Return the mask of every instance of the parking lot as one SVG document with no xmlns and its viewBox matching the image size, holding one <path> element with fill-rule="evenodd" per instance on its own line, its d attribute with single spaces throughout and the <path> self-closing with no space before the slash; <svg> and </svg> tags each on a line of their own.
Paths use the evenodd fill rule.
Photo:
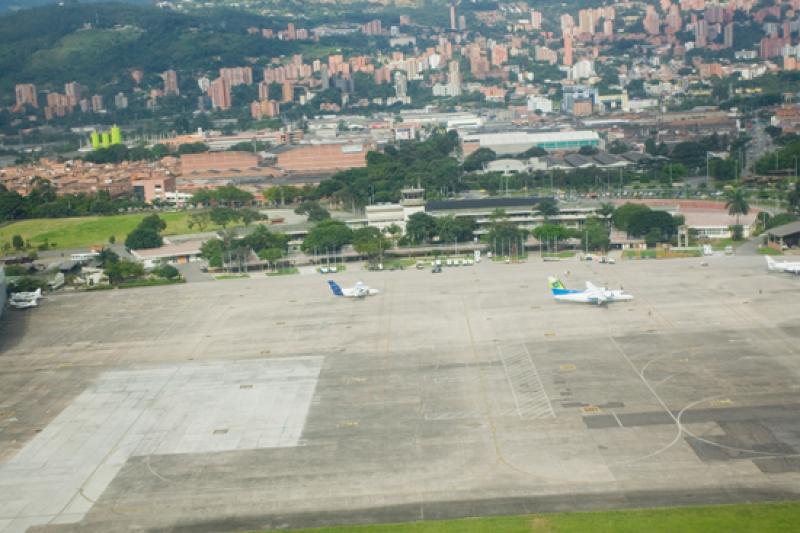
<svg viewBox="0 0 800 533">
<path fill-rule="evenodd" d="M 392 272 L 345 272 L 332 275 L 344 287 L 360 279 L 382 293 L 363 300 L 334 298 L 321 275 L 268 277 L 53 296 L 31 311 L 7 311 L 0 323 L 0 531 L 99 531 L 221 531 L 429 519 L 494 514 L 788 499 L 797 498 L 800 481 L 800 304 L 800 278 L 767 273 L 762 257 L 696 259 L 619 262 L 613 265 L 567 261 L 445 267 L 442 275 L 414 269 Z M 545 287 L 550 274 L 579 289 L 586 280 L 631 292 L 636 300 L 602 307 L 554 302 Z"/>
</svg>

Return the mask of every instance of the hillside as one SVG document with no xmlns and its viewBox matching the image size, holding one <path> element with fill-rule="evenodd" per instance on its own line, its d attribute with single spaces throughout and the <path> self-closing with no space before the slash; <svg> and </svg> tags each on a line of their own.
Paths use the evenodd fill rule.
<svg viewBox="0 0 800 533">
<path fill-rule="evenodd" d="M 103 3 L 86 5 L 53 5 L 24 10 L 0 16 L 0 101 L 6 105 L 12 102 L 14 84 L 26 82 L 37 84 L 37 88 L 63 90 L 64 82 L 77 81 L 94 91 L 101 90 L 104 84 L 130 84 L 129 69 L 138 68 L 151 76 L 169 68 L 185 70 L 211 70 L 225 65 L 246 64 L 249 57 L 269 57 L 295 52 L 302 44 L 265 39 L 245 32 L 249 26 L 272 27 L 280 22 L 251 14 L 229 10 L 216 10 L 203 14 L 185 15 L 148 6 Z"/>
</svg>

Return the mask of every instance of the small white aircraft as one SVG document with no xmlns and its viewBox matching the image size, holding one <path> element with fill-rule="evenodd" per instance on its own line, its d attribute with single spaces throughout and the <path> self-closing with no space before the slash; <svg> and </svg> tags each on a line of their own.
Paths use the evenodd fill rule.
<svg viewBox="0 0 800 533">
<path fill-rule="evenodd" d="M 548 278 L 548 285 L 555 299 L 561 301 L 584 303 L 591 303 L 601 305 L 612 302 L 633 300 L 633 296 L 621 290 L 613 290 L 603 287 L 598 287 L 590 282 L 586 281 L 586 288 L 584 291 L 567 289 L 559 279 L 552 276 Z"/>
<path fill-rule="evenodd" d="M 800 275 L 800 262 L 775 261 L 771 256 L 765 256 L 769 271 L 777 271 L 794 274 L 796 275 Z"/>
<path fill-rule="evenodd" d="M 42 296 L 41 288 L 33 292 L 21 292 L 13 293 L 9 299 L 9 304 L 13 307 L 20 309 L 35 307 L 38 305 L 38 301 Z"/>
<path fill-rule="evenodd" d="M 332 280 L 328 280 L 328 283 L 332 291 L 335 296 L 344 297 L 365 298 L 363 297 L 377 295 L 379 290 L 370 288 L 360 281 L 352 288 L 341 288 L 337 283 Z"/>
</svg>

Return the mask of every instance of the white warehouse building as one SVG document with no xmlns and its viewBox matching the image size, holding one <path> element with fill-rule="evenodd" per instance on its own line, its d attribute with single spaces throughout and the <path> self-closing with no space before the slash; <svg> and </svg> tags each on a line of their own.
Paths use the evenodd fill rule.
<svg viewBox="0 0 800 533">
<path fill-rule="evenodd" d="M 522 153 L 534 147 L 538 147 L 549 151 L 576 150 L 583 146 L 600 147 L 600 136 L 594 131 L 583 130 L 581 131 L 560 131 L 535 133 L 527 132 L 473 133 L 465 134 L 462 138 L 463 147 L 465 156 L 480 148 L 489 148 L 499 155 L 510 155 Z"/>
</svg>

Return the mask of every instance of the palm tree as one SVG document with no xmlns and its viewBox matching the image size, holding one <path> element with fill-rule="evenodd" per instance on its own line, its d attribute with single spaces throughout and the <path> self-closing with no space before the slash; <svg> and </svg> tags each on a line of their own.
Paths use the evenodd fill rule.
<svg viewBox="0 0 800 533">
<path fill-rule="evenodd" d="M 728 214 L 736 216 L 736 224 L 739 225 L 739 220 L 741 215 L 746 215 L 749 211 L 748 192 L 740 186 L 735 186 L 725 191 L 725 196 L 726 202 L 725 206 L 728 210 Z"/>
<path fill-rule="evenodd" d="M 607 225 L 610 226 L 611 222 L 611 217 L 616 209 L 613 203 L 602 203 L 599 207 L 598 212 L 605 220 Z"/>
</svg>

